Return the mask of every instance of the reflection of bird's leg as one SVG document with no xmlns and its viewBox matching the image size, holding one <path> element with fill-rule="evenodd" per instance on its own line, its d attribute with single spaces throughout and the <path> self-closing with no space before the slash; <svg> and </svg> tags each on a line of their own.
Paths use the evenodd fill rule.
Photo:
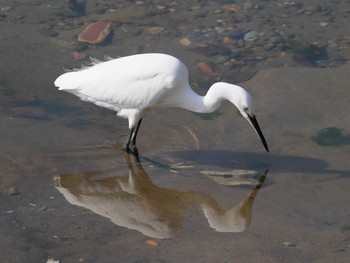
<svg viewBox="0 0 350 263">
<path fill-rule="evenodd" d="M 254 201 L 257 195 L 259 190 L 264 182 L 268 174 L 268 168 L 261 176 L 254 189 L 249 193 L 247 197 L 240 202 L 241 203 L 237 205 L 237 207 L 242 218 L 245 218 L 246 222 L 246 226 L 250 225 L 252 218 L 252 209 Z"/>
<path fill-rule="evenodd" d="M 135 161 L 137 165 L 138 169 L 140 166 L 143 170 L 141 162 L 139 158 L 139 155 L 134 155 L 135 159 Z"/>
<path fill-rule="evenodd" d="M 127 182 L 120 180 L 118 180 L 119 185 L 122 189 L 125 193 L 126 192 L 130 194 L 135 194 L 141 191 L 142 193 L 142 187 L 148 187 L 153 186 L 153 184 L 144 170 L 140 161 L 139 156 L 134 154 L 134 163 L 131 159 L 131 158 L 130 154 L 126 154 L 125 156 L 128 167 L 129 173 L 128 180 Z"/>
<path fill-rule="evenodd" d="M 128 168 L 129 170 L 133 168 L 132 165 L 130 157 L 128 154 L 125 154 L 126 164 L 127 162 Z"/>
<path fill-rule="evenodd" d="M 133 195 L 137 192 L 135 180 L 135 172 L 130 158 L 130 154 L 126 154 L 125 156 L 128 167 L 129 173 L 128 180 L 126 181 L 119 178 L 117 178 L 118 183 L 120 187 L 123 192 L 128 193 Z"/>
<path fill-rule="evenodd" d="M 254 190 L 256 190 L 260 189 L 266 178 L 269 170 L 267 168 L 264 173 L 263 173 L 259 179 L 258 183 L 256 185 Z"/>
</svg>

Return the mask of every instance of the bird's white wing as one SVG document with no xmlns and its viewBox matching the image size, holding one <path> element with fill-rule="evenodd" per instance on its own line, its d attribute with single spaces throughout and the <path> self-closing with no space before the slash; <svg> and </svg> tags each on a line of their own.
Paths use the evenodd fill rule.
<svg viewBox="0 0 350 263">
<path fill-rule="evenodd" d="M 179 85 L 183 80 L 187 81 L 188 75 L 186 67 L 178 60 L 170 56 L 155 54 L 142 54 L 103 62 L 81 70 L 72 72 L 65 73 L 56 80 L 55 84 L 60 89 L 71 93 L 80 97 L 81 99 L 92 102 L 98 105 L 116 110 L 123 109 L 142 109 L 156 106 L 157 102 L 170 90 Z"/>
</svg>

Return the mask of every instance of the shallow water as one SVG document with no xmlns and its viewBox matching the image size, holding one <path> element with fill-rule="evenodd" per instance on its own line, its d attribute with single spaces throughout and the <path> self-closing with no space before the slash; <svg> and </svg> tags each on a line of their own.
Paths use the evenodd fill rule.
<svg viewBox="0 0 350 263">
<path fill-rule="evenodd" d="M 101 14 L 92 11 L 81 18 L 56 18 L 52 10 L 64 5 L 59 1 L 29 1 L 24 4 L 5 0 L 1 7 L 14 6 L 11 10 L 1 9 L 7 15 L 0 23 L 1 36 L 0 91 L 0 162 L 2 168 L 0 174 L 0 245 L 6 253 L 1 257 L 1 262 L 45 262 L 50 258 L 64 262 L 346 262 L 350 259 L 349 162 L 350 150 L 347 139 L 350 132 L 348 117 L 349 105 L 349 84 L 348 44 L 340 43 L 340 51 L 329 50 L 329 60 L 312 65 L 293 60 L 291 53 L 262 61 L 241 58 L 247 64 L 231 68 L 222 75 L 200 72 L 196 64 L 199 60 L 212 61 L 216 70 L 220 73 L 222 55 L 209 57 L 178 44 L 178 40 L 187 34 L 200 41 L 187 31 L 181 35 L 172 31 L 161 36 L 131 33 L 139 27 L 144 31 L 152 25 L 145 23 L 143 16 L 152 18 L 154 22 L 172 28 L 162 15 L 155 15 L 139 3 L 131 15 L 139 24 L 130 24 L 130 17 L 121 15 L 117 24 L 124 23 L 130 34 L 119 36 L 120 27 L 116 25 L 111 41 L 97 48 L 90 47 L 86 52 L 96 57 L 125 55 L 135 52 L 135 40 L 147 52 L 156 51 L 174 54 L 185 60 L 191 73 L 191 83 L 200 94 L 216 79 L 231 77 L 231 81 L 246 81 L 240 84 L 248 89 L 254 97 L 260 125 L 270 148 L 270 153 L 265 153 L 259 139 L 251 128 L 228 103 L 224 104 L 216 115 L 202 116 L 178 109 L 163 109 L 149 114 L 143 122 L 138 143 L 141 156 L 139 162 L 120 150 L 127 130 L 127 121 L 115 118 L 114 113 L 80 101 L 72 95 L 57 91 L 53 84 L 54 79 L 63 72 L 63 68 L 78 67 L 82 63 L 73 60 L 69 44 L 84 26 L 83 22 L 110 16 L 112 12 Z M 344 39 L 350 35 L 342 26 L 349 19 L 339 9 L 350 9 L 348 5 L 318 1 L 319 5 L 333 10 L 333 21 L 320 10 L 308 17 L 292 16 L 294 7 L 280 10 L 276 2 L 271 12 L 289 14 L 286 23 L 292 29 L 304 19 L 318 19 L 321 15 Z M 173 7 L 157 2 L 159 7 L 183 9 L 185 18 L 191 17 L 190 7 L 196 12 L 193 23 L 204 30 L 214 18 L 198 13 L 219 10 L 225 1 L 199 5 L 192 0 L 187 4 Z M 337 144 L 328 146 L 320 145 L 313 139 L 321 129 L 337 127 L 345 139 L 336 138 Z M 311 23 L 305 30 L 299 29 L 300 35 L 306 34 L 311 40 L 320 41 L 321 29 Z M 323 41 L 335 38 L 333 31 L 326 27 Z M 97 7 L 114 4 L 109 1 L 93 1 Z M 46 31 L 52 28 L 61 34 L 54 37 L 48 35 Z M 208 30 L 208 38 L 220 39 L 220 34 L 212 36 Z M 325 63 L 333 63 L 334 67 L 320 68 Z M 346 58 L 339 65 L 336 55 Z M 269 11 L 263 5 L 257 14 Z M 304 6 L 306 10 L 315 3 L 310 1 Z M 88 10 L 96 10 L 89 1 Z M 132 8 L 131 4 L 123 3 L 125 8 Z M 249 22 L 236 21 L 243 26 Z M 228 13 L 218 13 L 225 17 Z"/>
</svg>

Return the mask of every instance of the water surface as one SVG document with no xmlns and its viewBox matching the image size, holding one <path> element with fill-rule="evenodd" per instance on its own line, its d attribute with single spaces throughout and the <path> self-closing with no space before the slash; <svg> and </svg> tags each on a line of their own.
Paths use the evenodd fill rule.
<svg viewBox="0 0 350 263">
<path fill-rule="evenodd" d="M 115 118 L 114 113 L 80 101 L 71 95 L 55 90 L 53 80 L 63 72 L 63 67 L 77 67 L 81 63 L 73 60 L 70 49 L 62 46 L 64 41 L 72 41 L 83 25 L 77 22 L 100 17 L 96 12 L 75 20 L 57 19 L 48 7 L 60 6 L 59 1 L 29 1 L 27 6 L 18 3 L 0 23 L 2 41 L 0 71 L 0 150 L 1 246 L 6 253 L 3 257 L 4 262 L 45 262 L 50 258 L 64 262 L 346 262 L 350 256 L 349 217 L 349 146 L 346 140 L 340 144 L 325 146 L 312 139 L 323 129 L 336 126 L 346 139 L 350 132 L 348 117 L 349 105 L 349 63 L 330 68 L 296 62 L 292 59 L 282 67 L 266 66 L 260 61 L 251 61 L 244 67 L 231 68 L 228 75 L 211 75 L 198 71 L 196 62 L 204 58 L 217 64 L 221 57 L 206 57 L 177 43 L 180 36 L 174 33 L 162 37 L 148 36 L 144 41 L 143 51 L 156 51 L 170 53 L 185 59 L 191 73 L 191 81 L 198 92 L 203 93 L 212 81 L 232 75 L 231 81 L 247 80 L 240 84 L 251 92 L 255 100 L 258 119 L 269 146 L 271 153 L 265 153 L 258 137 L 232 106 L 226 102 L 214 116 L 202 116 L 178 109 L 164 109 L 148 114 L 141 127 L 139 140 L 140 162 L 120 151 L 127 129 L 127 121 Z M 133 39 L 132 34 L 122 38 L 114 35 L 109 44 L 88 50 L 92 55 L 102 58 L 104 54 L 115 56 L 132 53 Z M 72 25 L 76 28 L 67 30 L 53 26 L 60 33 L 59 37 L 48 36 L 41 31 L 50 23 L 41 21 L 31 13 L 19 20 L 18 15 L 30 8 L 36 12 L 44 12 L 41 20 Z M 175 7 L 179 10 L 196 7 L 197 3 L 190 1 L 189 6 Z M 203 5 L 203 10 L 222 7 L 219 0 L 214 7 Z M 135 19 L 142 20 L 139 14 L 141 7 L 135 7 Z M 350 35 L 340 27 L 339 31 L 344 37 Z M 146 244 L 150 239 L 156 242 L 157 246 Z M 199 26 L 201 16 L 197 15 L 195 20 Z M 130 30 L 134 27 L 121 19 Z M 143 33 L 135 33 L 135 37 L 142 38 Z M 345 15 L 341 12 L 334 21 Z M 0 7 L 12 6 L 9 2 Z M 168 22 L 162 26 L 172 27 Z M 115 26 L 116 35 L 119 27 Z"/>
</svg>

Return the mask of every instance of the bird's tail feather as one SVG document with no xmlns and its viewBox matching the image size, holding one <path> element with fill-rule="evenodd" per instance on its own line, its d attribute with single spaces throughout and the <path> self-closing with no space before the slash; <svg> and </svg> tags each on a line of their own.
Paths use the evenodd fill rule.
<svg viewBox="0 0 350 263">
<path fill-rule="evenodd" d="M 67 72 L 58 77 L 55 81 L 54 84 L 60 90 L 75 90 L 79 89 L 80 84 L 82 79 L 80 75 L 81 74 L 76 74 L 79 72 Z"/>
</svg>

